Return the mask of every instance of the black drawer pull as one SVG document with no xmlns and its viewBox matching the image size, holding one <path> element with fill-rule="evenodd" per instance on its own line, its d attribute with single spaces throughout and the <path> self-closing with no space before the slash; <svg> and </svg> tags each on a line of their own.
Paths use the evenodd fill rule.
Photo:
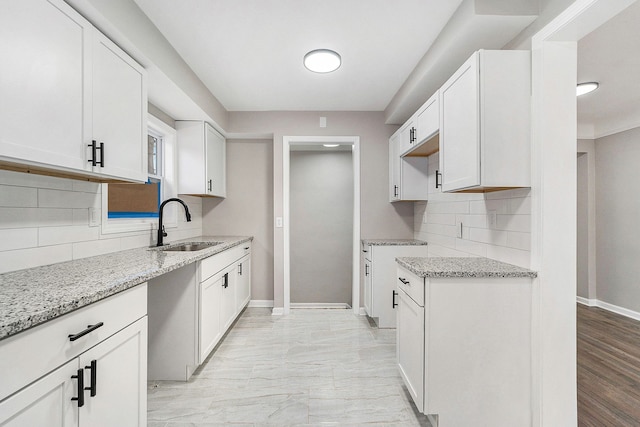
<svg viewBox="0 0 640 427">
<path fill-rule="evenodd" d="M 89 366 L 85 366 L 85 369 L 89 369 L 91 372 L 91 382 L 90 387 L 84 387 L 84 390 L 90 390 L 90 396 L 92 397 L 96 396 L 97 392 L 97 360 L 94 359 Z"/>
<path fill-rule="evenodd" d="M 241 275 L 243 274 L 243 265 L 241 262 L 238 266 L 238 274 Z"/>
<path fill-rule="evenodd" d="M 248 250 L 251 248 L 249 247 L 245 247 L 244 250 Z"/>
<path fill-rule="evenodd" d="M 84 373 L 83 369 L 77 369 L 77 375 L 70 376 L 73 379 L 77 379 L 77 385 L 78 397 L 72 397 L 71 400 L 78 402 L 78 407 L 84 406 Z"/>
<path fill-rule="evenodd" d="M 409 281 L 404 278 L 399 277 L 398 279 L 404 284 L 406 285 L 410 285 L 410 281 Z"/>
<path fill-rule="evenodd" d="M 88 325 L 86 329 L 76 334 L 72 334 L 68 335 L 68 337 L 70 341 L 74 341 L 86 335 L 99 328 L 103 326 L 104 325 L 103 321 L 93 325 Z"/>
<path fill-rule="evenodd" d="M 398 294 L 395 290 L 392 290 L 392 309 L 395 309 L 396 306 L 398 306 L 395 299 Z"/>
<path fill-rule="evenodd" d="M 436 188 L 438 188 L 442 187 L 442 183 L 438 179 L 442 177 L 442 175 L 437 169 L 436 172 Z"/>
<path fill-rule="evenodd" d="M 228 273 L 227 273 L 223 276 L 223 280 L 222 287 L 224 288 L 228 288 L 229 285 L 228 280 Z"/>
<path fill-rule="evenodd" d="M 104 167 L 104 163 L 105 153 L 104 144 L 105 143 L 101 142 L 100 145 L 101 146 L 96 149 L 100 151 L 100 160 L 99 162 L 95 162 L 101 167 Z M 95 159 L 95 154 L 94 157 Z"/>
</svg>

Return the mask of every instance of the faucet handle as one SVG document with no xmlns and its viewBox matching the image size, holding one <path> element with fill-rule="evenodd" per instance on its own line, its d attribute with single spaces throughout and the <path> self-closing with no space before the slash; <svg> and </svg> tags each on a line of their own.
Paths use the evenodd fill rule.
<svg viewBox="0 0 640 427">
<path fill-rule="evenodd" d="M 165 226 L 163 224 L 162 229 L 162 233 L 163 237 L 167 237 L 168 235 L 165 230 Z"/>
</svg>

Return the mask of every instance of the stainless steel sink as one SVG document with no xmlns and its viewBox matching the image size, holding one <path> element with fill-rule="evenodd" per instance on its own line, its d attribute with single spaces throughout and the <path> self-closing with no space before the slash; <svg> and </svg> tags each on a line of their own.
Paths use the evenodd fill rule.
<svg viewBox="0 0 640 427">
<path fill-rule="evenodd" d="M 159 250 L 164 251 L 172 251 L 185 252 L 198 251 L 209 248 L 213 246 L 221 244 L 221 242 L 188 242 L 183 244 L 172 245 L 165 247 L 158 247 Z"/>
</svg>

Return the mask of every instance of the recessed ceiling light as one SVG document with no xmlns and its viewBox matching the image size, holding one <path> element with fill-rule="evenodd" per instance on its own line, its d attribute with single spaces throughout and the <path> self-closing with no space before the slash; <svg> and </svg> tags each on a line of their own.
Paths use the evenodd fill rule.
<svg viewBox="0 0 640 427">
<path fill-rule="evenodd" d="M 334 51 L 326 49 L 319 49 L 308 52 L 304 57 L 304 66 L 311 71 L 318 73 L 328 73 L 337 70 L 341 64 L 341 58 L 339 54 Z"/>
<path fill-rule="evenodd" d="M 329 148 L 334 148 L 339 146 L 339 144 L 323 144 L 324 147 Z"/>
<path fill-rule="evenodd" d="M 577 96 L 580 96 L 591 92 L 595 90 L 599 87 L 599 83 L 597 82 L 587 82 L 583 83 L 579 83 L 577 86 Z"/>
</svg>

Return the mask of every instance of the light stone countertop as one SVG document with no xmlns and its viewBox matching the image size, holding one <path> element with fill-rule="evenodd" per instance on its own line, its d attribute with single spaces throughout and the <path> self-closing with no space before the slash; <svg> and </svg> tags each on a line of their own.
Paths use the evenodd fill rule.
<svg viewBox="0 0 640 427">
<path fill-rule="evenodd" d="M 181 242 L 210 242 L 214 241 L 223 243 L 199 251 L 189 252 L 169 252 L 147 247 L 128 250 L 87 258 L 0 274 L 0 340 L 16 334 L 27 329 L 145 282 L 153 278 L 252 240 L 250 236 L 201 236 L 171 243 L 166 246 L 172 246 Z"/>
<path fill-rule="evenodd" d="M 420 277 L 439 278 L 465 277 L 472 278 L 499 278 L 526 277 L 533 278 L 537 277 L 537 272 L 502 262 L 486 258 L 474 257 L 401 257 L 396 259 L 397 263 L 401 266 Z"/>
<path fill-rule="evenodd" d="M 371 245 L 376 246 L 416 246 L 427 245 L 427 242 L 425 241 L 413 239 L 362 239 L 362 244 L 365 246 Z"/>
</svg>

